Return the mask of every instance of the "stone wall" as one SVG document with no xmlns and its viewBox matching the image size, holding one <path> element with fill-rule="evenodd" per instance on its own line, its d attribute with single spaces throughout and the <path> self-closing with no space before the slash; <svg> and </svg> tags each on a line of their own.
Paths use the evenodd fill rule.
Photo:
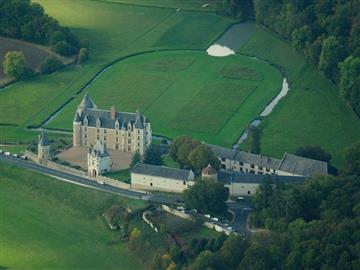
<svg viewBox="0 0 360 270">
<path fill-rule="evenodd" d="M 193 221 L 195 221 L 195 219 L 190 215 L 182 212 L 176 209 L 170 208 L 170 207 L 166 205 L 162 205 L 162 208 L 164 211 L 179 217 L 185 219 Z"/>
</svg>

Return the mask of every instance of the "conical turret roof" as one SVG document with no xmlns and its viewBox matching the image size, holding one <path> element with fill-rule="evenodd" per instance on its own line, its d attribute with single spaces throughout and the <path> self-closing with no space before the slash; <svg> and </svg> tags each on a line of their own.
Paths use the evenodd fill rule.
<svg viewBox="0 0 360 270">
<path fill-rule="evenodd" d="M 93 101 L 88 94 L 85 94 L 85 95 L 80 104 L 78 107 L 80 109 L 86 109 L 93 108 L 97 108 L 97 107 Z"/>
<path fill-rule="evenodd" d="M 42 128 L 39 140 L 39 145 L 42 146 L 49 146 L 49 142 L 47 136 Z"/>
<path fill-rule="evenodd" d="M 139 129 L 143 129 L 144 128 L 143 119 L 142 113 L 138 110 L 137 109 L 136 113 L 135 128 Z"/>
</svg>

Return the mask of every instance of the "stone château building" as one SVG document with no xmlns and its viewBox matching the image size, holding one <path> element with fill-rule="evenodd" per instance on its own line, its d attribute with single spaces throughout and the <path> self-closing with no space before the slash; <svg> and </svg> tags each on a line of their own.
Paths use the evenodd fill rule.
<svg viewBox="0 0 360 270">
<path fill-rule="evenodd" d="M 48 140 L 47 136 L 44 131 L 45 130 L 41 130 L 41 132 L 39 136 L 38 147 L 38 161 L 41 165 L 42 164 L 46 165 L 47 161 L 51 159 L 50 144 Z"/>
<path fill-rule="evenodd" d="M 111 171 L 111 158 L 104 145 L 99 141 L 97 141 L 97 143 L 89 149 L 88 156 L 88 175 L 93 177 L 97 177 L 97 176 Z"/>
<path fill-rule="evenodd" d="M 107 148 L 127 152 L 134 152 L 138 151 L 142 156 L 144 154 L 146 149 L 151 143 L 152 134 L 151 125 L 148 119 L 143 114 L 138 111 L 135 113 L 119 112 L 113 107 L 109 110 L 102 110 L 97 108 L 97 107 L 88 94 L 86 94 L 80 104 L 77 108 L 73 122 L 73 146 L 85 146 L 89 147 L 94 146 L 98 140 Z"/>
</svg>

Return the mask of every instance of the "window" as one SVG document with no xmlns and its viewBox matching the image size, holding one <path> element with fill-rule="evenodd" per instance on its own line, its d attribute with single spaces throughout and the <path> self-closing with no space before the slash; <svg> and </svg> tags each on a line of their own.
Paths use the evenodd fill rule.
<svg viewBox="0 0 360 270">
<path fill-rule="evenodd" d="M 120 134 L 118 133 L 120 132 L 116 131 L 116 135 Z"/>
<path fill-rule="evenodd" d="M 226 159 L 225 158 L 221 158 L 221 161 L 225 162 Z"/>
<path fill-rule="evenodd" d="M 106 135 L 105 137 L 104 135 L 104 141 L 108 140 L 107 139 Z"/>
<path fill-rule="evenodd" d="M 246 192 L 248 193 L 249 196 L 251 193 L 251 191 Z"/>
<path fill-rule="evenodd" d="M 223 164 L 221 164 L 221 169 L 225 169 L 227 167 Z"/>
<path fill-rule="evenodd" d="M 116 138 L 116 142 L 120 141 L 119 140 L 117 136 Z"/>
<path fill-rule="evenodd" d="M 257 173 L 259 174 L 263 174 L 263 172 L 261 171 L 259 172 Z"/>
<path fill-rule="evenodd" d="M 140 136 L 138 136 L 138 140 L 140 140 Z"/>
<path fill-rule="evenodd" d="M 84 127 L 84 131 L 86 132 L 87 131 L 87 127 Z"/>
<path fill-rule="evenodd" d="M 98 136 L 97 134 L 97 140 L 101 139 L 100 138 L 99 134 Z"/>
<path fill-rule="evenodd" d="M 263 170 L 263 167 L 262 166 L 258 166 L 259 170 Z"/>
<path fill-rule="evenodd" d="M 183 181 L 183 185 L 186 185 L 186 181 Z"/>
<path fill-rule="evenodd" d="M 84 134 L 84 138 L 87 138 L 87 134 Z"/>
<path fill-rule="evenodd" d="M 107 133 L 107 129 L 104 129 L 104 133 L 106 134 Z"/>
<path fill-rule="evenodd" d="M 128 138 L 128 144 L 132 143 L 131 142 L 130 138 L 129 140 Z"/>
<path fill-rule="evenodd" d="M 253 174 L 255 173 L 254 170 L 250 170 L 250 173 Z"/>
<path fill-rule="evenodd" d="M 153 185 L 153 183 L 150 183 L 151 188 Z"/>
<path fill-rule="evenodd" d="M 140 146 L 139 142 L 138 144 L 138 148 Z"/>
<path fill-rule="evenodd" d="M 100 133 L 100 129 L 98 127 L 97 129 L 97 133 Z"/>
<path fill-rule="evenodd" d="M 119 149 L 119 145 L 117 143 L 115 146 L 115 149 Z"/>
<path fill-rule="evenodd" d="M 240 166 L 243 166 L 244 165 L 243 162 L 239 162 Z"/>
<path fill-rule="evenodd" d="M 270 170 L 271 169 L 266 167 L 266 171 L 269 172 Z"/>
<path fill-rule="evenodd" d="M 255 167 L 252 163 L 250 166 L 252 169 L 255 168 Z"/>
<path fill-rule="evenodd" d="M 240 168 L 240 172 L 243 172 L 243 168 Z"/>
</svg>

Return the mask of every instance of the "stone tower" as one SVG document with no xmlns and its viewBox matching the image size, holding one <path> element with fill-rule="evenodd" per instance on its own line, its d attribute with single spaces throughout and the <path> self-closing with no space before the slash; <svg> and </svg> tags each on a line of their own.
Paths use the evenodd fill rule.
<svg viewBox="0 0 360 270">
<path fill-rule="evenodd" d="M 88 156 L 88 175 L 94 177 L 111 171 L 111 158 L 104 145 L 99 141 L 97 141 L 97 142 L 94 146 L 89 149 Z"/>
<path fill-rule="evenodd" d="M 212 164 L 208 164 L 208 166 L 202 170 L 202 179 L 207 180 L 205 179 L 209 180 L 209 179 L 217 181 L 216 180 L 218 179 L 217 175 L 217 171 L 210 165 Z"/>
<path fill-rule="evenodd" d="M 38 162 L 41 164 L 45 164 L 46 166 L 47 161 L 51 159 L 50 146 L 47 136 L 44 131 L 45 130 L 41 130 L 41 134 L 39 135 L 38 150 Z"/>
<path fill-rule="evenodd" d="M 73 122 L 73 145 L 74 147 L 78 147 L 82 145 L 81 138 L 82 135 L 81 130 L 81 117 L 77 111 L 76 113 Z"/>
</svg>

